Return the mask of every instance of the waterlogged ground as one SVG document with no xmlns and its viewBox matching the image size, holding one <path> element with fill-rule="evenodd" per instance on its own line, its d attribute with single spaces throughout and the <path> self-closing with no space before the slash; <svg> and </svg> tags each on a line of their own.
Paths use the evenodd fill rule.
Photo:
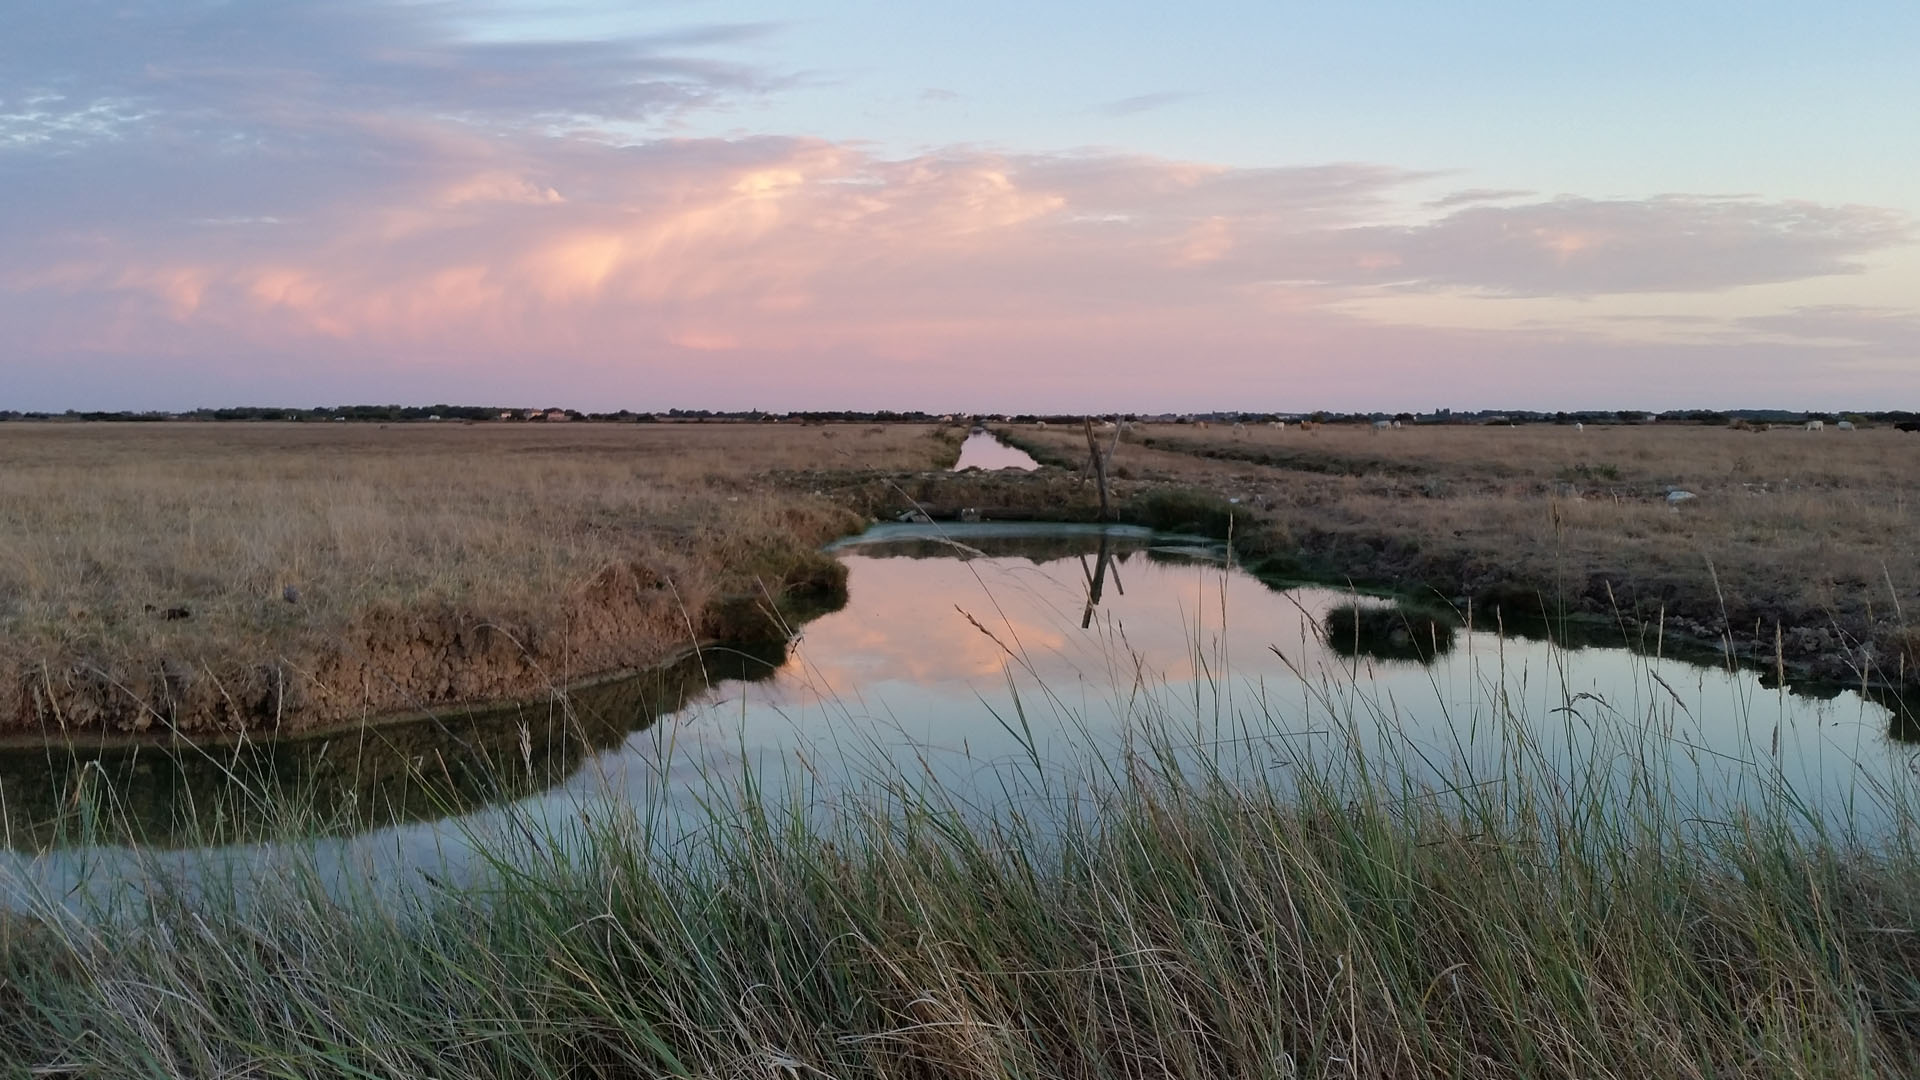
<svg viewBox="0 0 1920 1080">
<path fill-rule="evenodd" d="M 15 906 L 130 900 L 153 874 L 183 880 L 274 875 L 288 858 L 308 859 L 343 888 L 403 888 L 470 878 L 470 840 L 530 820 L 561 823 L 623 803 L 671 821 L 718 785 L 750 776 L 772 789 L 829 797 L 881 772 L 934 780 L 979 808 L 1056 796 L 1065 778 L 1086 773 L 1153 731 L 1187 754 L 1223 751 L 1232 768 L 1338 770 L 1354 746 L 1419 790 L 1438 793 L 1510 773 L 1516 758 L 1541 778 L 1659 776 L 1622 797 L 1672 799 L 1709 818 L 1756 800 L 1769 783 L 1789 782 L 1812 813 L 1871 822 L 1884 798 L 1904 798 L 1912 773 L 1890 709 L 1849 690 L 1815 696 L 1765 688 L 1760 674 L 1417 622 L 1364 636 L 1330 613 L 1387 602 L 1317 587 L 1276 589 L 1226 564 L 1217 545 L 1127 527 L 992 525 L 882 526 L 837 548 L 850 573 L 847 606 L 805 625 L 785 653 L 705 655 L 638 689 L 602 688 L 571 713 L 556 705 L 277 748 L 95 753 L 40 749 L 0 760 L 8 823 L 0 880 Z M 270 841 L 257 805 L 283 799 L 326 809 L 306 817 L 326 834 L 302 842 Z M 132 828 L 149 843 L 105 842 Z"/>
</svg>

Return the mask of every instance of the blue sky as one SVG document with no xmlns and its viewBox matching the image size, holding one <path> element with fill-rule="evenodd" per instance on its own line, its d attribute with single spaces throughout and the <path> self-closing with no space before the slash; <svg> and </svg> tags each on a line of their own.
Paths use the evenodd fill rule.
<svg viewBox="0 0 1920 1080">
<path fill-rule="evenodd" d="M 0 231 L 17 240 L 0 253 L 0 407 L 102 407 L 474 397 L 636 407 L 763 404 L 1076 408 L 1094 367 L 1120 374 L 1090 407 L 1195 408 L 1254 399 L 1260 407 L 1847 405 L 1920 403 L 1920 111 L 1920 4 L 1564 4 L 532 4 L 330 0 L 74 3 L 32 6 L 0 43 Z"/>
<path fill-rule="evenodd" d="M 669 29 L 688 20 L 732 22 L 759 32 L 721 51 L 794 76 L 796 85 L 761 101 L 691 119 L 691 130 L 714 134 L 778 130 L 877 142 L 898 153 L 965 143 L 1034 151 L 1098 145 L 1183 159 L 1249 166 L 1386 160 L 1480 176 L 1491 184 L 1597 194 L 1746 191 L 1835 201 L 1913 199 L 1920 155 L 1920 4 L 1562 3 L 1159 4 L 1049 5 L 988 0 L 965 5 L 831 4 L 671 4 L 633 11 L 560 4 L 548 14 L 474 23 L 479 35 Z"/>
</svg>

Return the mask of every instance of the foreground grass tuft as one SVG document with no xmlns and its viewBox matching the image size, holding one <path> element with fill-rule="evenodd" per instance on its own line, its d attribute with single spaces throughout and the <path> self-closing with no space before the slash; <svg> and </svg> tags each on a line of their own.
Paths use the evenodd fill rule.
<svg viewBox="0 0 1920 1080">
<path fill-rule="evenodd" d="M 163 888 L 102 926 L 47 909 L 48 927 L 11 939 L 0 996 L 0 1053 L 18 1069 L 63 1076 L 1390 1076 L 1911 1076 L 1920 1062 L 1920 863 L 1900 828 L 1873 844 L 1802 818 L 1789 792 L 1705 825 L 1646 793 L 1644 772 L 1564 776 L 1517 750 L 1503 776 L 1419 791 L 1358 753 L 1309 766 L 1275 730 L 1195 746 L 1161 732 L 1119 759 L 1062 774 L 1037 767 L 1010 779 L 1008 807 L 984 814 L 924 777 L 875 773 L 856 791 L 821 792 L 796 774 L 776 797 L 755 780 L 705 776 L 696 811 L 658 804 L 556 819 L 520 816 L 474 841 L 488 870 L 464 885 L 435 881 L 399 900 L 331 883 L 309 858 L 269 887 L 214 884 L 197 894 Z"/>
</svg>

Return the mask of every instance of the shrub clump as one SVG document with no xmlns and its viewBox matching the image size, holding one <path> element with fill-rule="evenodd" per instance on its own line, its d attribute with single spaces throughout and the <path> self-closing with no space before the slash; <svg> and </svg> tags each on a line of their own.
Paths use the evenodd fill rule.
<svg viewBox="0 0 1920 1080">
<path fill-rule="evenodd" d="M 1188 533 L 1224 539 L 1252 528 L 1253 516 L 1249 510 L 1215 495 L 1187 489 L 1159 488 L 1144 493 L 1132 502 L 1130 515 L 1141 524 L 1160 531 Z"/>
<path fill-rule="evenodd" d="M 1350 604 L 1331 609 L 1323 619 L 1329 645 L 1341 655 L 1429 663 L 1452 650 L 1459 620 L 1451 612 L 1410 605 L 1381 606 Z"/>
</svg>

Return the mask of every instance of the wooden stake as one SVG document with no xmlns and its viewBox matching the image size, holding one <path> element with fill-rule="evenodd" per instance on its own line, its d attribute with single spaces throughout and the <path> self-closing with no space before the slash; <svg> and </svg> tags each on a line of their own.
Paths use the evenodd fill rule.
<svg viewBox="0 0 1920 1080">
<path fill-rule="evenodd" d="M 1111 448 L 1105 455 L 1101 451 L 1094 430 L 1092 418 L 1087 416 L 1084 424 L 1086 440 L 1089 450 L 1091 463 L 1098 487 L 1100 506 L 1100 519 L 1104 521 L 1113 520 L 1108 487 L 1107 464 L 1112 452 Z M 1114 444 L 1117 448 L 1118 436 L 1118 425 L 1116 422 Z"/>
</svg>

